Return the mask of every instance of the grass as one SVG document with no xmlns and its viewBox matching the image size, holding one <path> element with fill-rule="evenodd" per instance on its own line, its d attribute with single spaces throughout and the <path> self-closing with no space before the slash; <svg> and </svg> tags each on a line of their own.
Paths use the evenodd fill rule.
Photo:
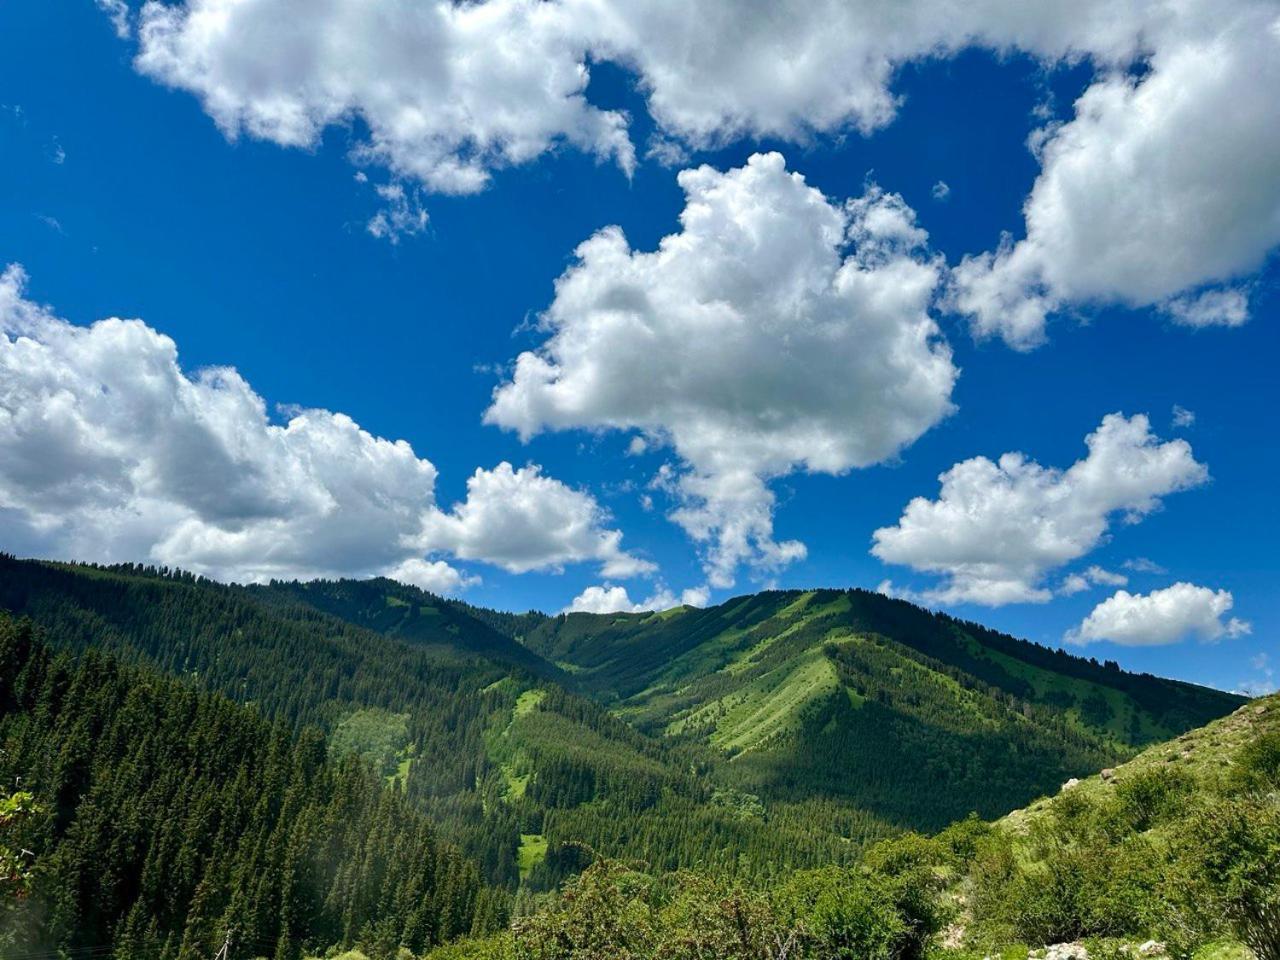
<svg viewBox="0 0 1280 960">
<path fill-rule="evenodd" d="M 535 866 L 545 859 L 548 843 L 544 835 L 538 834 L 522 834 L 520 846 L 517 855 L 517 864 L 521 880 L 526 879 Z"/>
<path fill-rule="evenodd" d="M 518 775 L 514 773 L 514 769 L 509 765 L 504 765 L 501 769 L 506 782 L 506 798 L 513 800 L 522 799 L 525 795 L 532 775 L 528 773 Z"/>
<path fill-rule="evenodd" d="M 814 701 L 829 696 L 840 687 L 834 666 L 820 650 L 816 650 L 769 673 L 673 722 L 667 732 L 677 733 L 685 727 L 709 723 L 713 724 L 712 743 L 732 754 L 739 754 L 758 746 L 777 735 L 797 727 L 803 710 Z"/>
<path fill-rule="evenodd" d="M 530 689 L 522 692 L 517 698 L 513 712 L 513 720 L 530 713 L 545 699 L 546 691 L 538 689 Z"/>
<path fill-rule="evenodd" d="M 517 800 L 525 796 L 531 777 L 530 773 L 516 773 L 521 763 L 521 753 L 512 736 L 515 726 L 520 719 L 533 713 L 546 696 L 546 691 L 538 689 L 525 689 L 516 696 L 510 718 L 500 731 L 492 726 L 486 734 L 486 750 L 491 761 L 497 765 L 505 780 L 505 799 Z M 513 688 L 515 682 L 506 677 L 498 684 L 509 683 Z"/>
<path fill-rule="evenodd" d="M 412 762 L 411 756 L 403 756 L 398 762 L 396 771 L 385 778 L 388 785 L 402 792 L 407 788 L 407 782 Z"/>
<path fill-rule="evenodd" d="M 1241 943 L 1229 940 L 1223 940 L 1204 945 L 1197 950 L 1192 956 L 1192 960 L 1255 960 L 1254 954 L 1248 947 Z"/>
</svg>

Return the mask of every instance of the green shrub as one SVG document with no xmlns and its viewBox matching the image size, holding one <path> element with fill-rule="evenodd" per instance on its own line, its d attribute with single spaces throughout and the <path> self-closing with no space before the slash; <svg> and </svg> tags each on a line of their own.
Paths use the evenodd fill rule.
<svg viewBox="0 0 1280 960">
<path fill-rule="evenodd" d="M 947 855 L 951 866 L 963 871 L 972 863 L 983 840 L 992 834 L 993 828 L 990 824 L 980 819 L 976 813 L 971 813 L 965 819 L 954 822 L 935 837 L 934 841 Z"/>
<path fill-rule="evenodd" d="M 512 960 L 514 955 L 511 935 L 505 934 L 481 939 L 471 939 L 435 948 L 424 956 L 422 960 Z"/>
<path fill-rule="evenodd" d="M 948 853 L 942 844 L 914 833 L 882 841 L 869 849 L 863 861 L 863 869 L 884 880 L 894 905 L 906 928 L 895 949 L 894 955 L 901 960 L 916 960 L 924 955 L 935 934 L 941 931 L 955 911 L 943 894 L 945 888 L 944 867 L 948 860 Z"/>
<path fill-rule="evenodd" d="M 779 911 L 799 933 L 806 951 L 815 956 L 835 960 L 891 960 L 898 955 L 910 931 L 895 902 L 895 890 L 887 878 L 870 876 L 849 869 L 827 868 L 793 875 L 776 895 Z"/>
<path fill-rule="evenodd" d="M 16 838 L 21 828 L 27 825 L 39 812 L 33 794 L 21 790 L 8 796 L 0 796 L 0 902 L 24 898 L 28 892 L 31 876 L 30 857 Z"/>
<path fill-rule="evenodd" d="M 1184 810 L 1195 788 L 1195 779 L 1181 767 L 1161 766 L 1146 769 L 1119 782 L 1115 789 L 1115 800 L 1122 822 L 1131 830 L 1141 832 L 1169 819 Z"/>
<path fill-rule="evenodd" d="M 512 957 L 516 960 L 641 960 L 652 956 L 656 943 L 651 879 L 614 861 L 600 860 L 566 884 L 561 897 L 549 910 L 515 921 L 512 925 Z"/>
<path fill-rule="evenodd" d="M 1005 838 L 989 840 L 982 845 L 970 872 L 970 904 L 976 920 L 989 929 L 999 929 L 1009 935 L 1030 943 L 1052 943 L 1094 937 L 1143 935 L 1151 927 L 1151 905 L 1163 868 L 1156 847 L 1144 837 L 1131 834 L 1117 843 L 1098 827 L 1098 821 L 1088 809 L 1073 803 L 1069 818 L 1047 820 L 1034 826 L 1029 846 L 1034 856 L 1026 863 L 1017 857 L 1012 841 Z"/>
<path fill-rule="evenodd" d="M 659 912 L 657 945 L 653 955 L 656 960 L 766 960 L 779 954 L 788 943 L 794 943 L 792 932 L 780 923 L 770 903 L 758 893 L 699 874 L 683 873 L 673 877 L 674 896 Z"/>
<path fill-rule="evenodd" d="M 1197 882 L 1187 885 L 1182 914 L 1220 916 L 1228 922 L 1238 938 L 1253 950 L 1259 960 L 1280 960 L 1280 796 L 1275 793 L 1220 800 L 1206 805 L 1188 823 L 1188 829 L 1182 834 L 1179 854 Z"/>
<path fill-rule="evenodd" d="M 1249 742 L 1237 752 L 1232 785 L 1238 789 L 1269 791 L 1280 790 L 1280 731 L 1271 731 Z"/>
</svg>

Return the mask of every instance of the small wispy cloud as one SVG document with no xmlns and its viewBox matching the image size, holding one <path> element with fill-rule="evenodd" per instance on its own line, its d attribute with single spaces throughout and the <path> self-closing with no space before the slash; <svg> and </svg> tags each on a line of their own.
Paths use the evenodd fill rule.
<svg viewBox="0 0 1280 960">
<path fill-rule="evenodd" d="M 52 216 L 37 213 L 33 216 L 58 234 L 65 236 L 66 232 L 59 220 Z"/>
<path fill-rule="evenodd" d="M 1268 654 L 1263 651 L 1250 659 L 1250 664 L 1257 673 L 1254 677 L 1241 681 L 1237 687 L 1237 692 L 1250 697 L 1264 696 L 1276 692 L 1280 687 L 1276 680 L 1275 668 L 1271 666 Z"/>
<path fill-rule="evenodd" d="M 405 188 L 401 183 L 394 182 L 375 186 L 376 192 L 387 204 L 366 223 L 367 232 L 377 238 L 387 240 L 394 245 L 399 243 L 402 238 L 419 234 L 426 228 L 429 219 L 418 190 Z"/>
<path fill-rule="evenodd" d="M 1122 567 L 1135 573 L 1163 574 L 1168 573 L 1167 568 L 1145 557 L 1136 557 L 1123 562 Z"/>
<path fill-rule="evenodd" d="M 96 5 L 109 19 L 118 38 L 122 40 L 128 40 L 132 35 L 131 12 L 128 5 L 122 0 L 95 0 Z"/>
</svg>

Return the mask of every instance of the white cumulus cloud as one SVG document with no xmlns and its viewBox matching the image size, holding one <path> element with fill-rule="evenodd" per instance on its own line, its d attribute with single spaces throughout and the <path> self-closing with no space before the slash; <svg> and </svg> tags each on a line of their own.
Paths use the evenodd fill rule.
<svg viewBox="0 0 1280 960">
<path fill-rule="evenodd" d="M 480 578 L 465 574 L 443 560 L 428 560 L 417 557 L 410 557 L 393 567 L 385 571 L 384 575 L 390 578 L 419 588 L 438 595 L 453 595 L 480 582 Z"/>
<path fill-rule="evenodd" d="M 1248 623 L 1234 617 L 1224 621 L 1223 617 L 1232 609 L 1234 602 L 1231 592 L 1178 582 L 1169 587 L 1146 594 L 1132 594 L 1122 589 L 1098 605 L 1078 626 L 1064 637 L 1069 643 L 1082 644 L 1105 641 L 1132 646 L 1151 646 L 1172 644 L 1189 637 L 1211 641 L 1248 634 L 1252 628 Z"/>
<path fill-rule="evenodd" d="M 1219 326 L 1234 327 L 1244 324 L 1250 318 L 1247 293 L 1239 289 L 1208 290 L 1194 295 L 1186 295 L 1170 299 L 1162 305 L 1163 311 L 1178 325 L 1196 328 Z"/>
<path fill-rule="evenodd" d="M 1151 433 L 1147 417 L 1116 414 L 1109 414 L 1085 441 L 1089 454 L 1065 470 L 1042 466 L 1019 453 L 1006 453 L 996 462 L 981 456 L 957 463 L 940 476 L 941 489 L 937 500 L 917 496 L 907 506 L 897 524 L 874 531 L 872 553 L 884 562 L 944 576 L 943 584 L 922 596 L 937 603 L 969 602 L 995 606 L 1018 602 L 1045 602 L 1053 595 L 1043 582 L 1046 575 L 1089 553 L 1103 540 L 1115 513 L 1134 523 L 1161 506 L 1161 497 L 1205 483 L 1209 473 L 1184 440 L 1161 441 Z M 1095 567 L 1083 574 L 1086 584 L 1119 582 L 1119 576 Z M 1070 580 L 1067 592 L 1081 584 Z"/>
<path fill-rule="evenodd" d="M 591 496 L 543 475 L 535 465 L 516 470 L 504 463 L 470 479 L 467 499 L 446 513 L 435 504 L 436 468 L 405 443 L 373 436 L 344 414 L 314 409 L 294 411 L 284 423 L 274 422 L 264 401 L 234 369 L 216 366 L 189 375 L 179 367 L 176 343 L 138 320 L 104 319 L 86 328 L 73 325 L 24 298 L 24 272 L 16 265 L 0 274 L 0 531 L 10 551 L 98 561 L 142 560 L 178 566 L 222 579 L 386 574 L 440 592 L 456 592 L 471 580 L 437 555 L 496 564 L 510 570 L 557 569 L 568 563 L 595 562 L 604 576 L 630 576 L 652 566 L 621 550 L 621 536 Z"/>
<path fill-rule="evenodd" d="M 683 591 L 678 599 L 669 589 L 661 588 L 647 599 L 639 602 L 633 602 L 624 586 L 606 584 L 589 586 L 574 598 L 564 612 L 606 613 L 659 611 L 682 605 L 702 607 L 708 603 L 709 594 L 705 587 L 690 588 Z"/>
<path fill-rule="evenodd" d="M 740 563 L 773 570 L 805 554 L 802 543 L 774 540 L 771 480 L 797 470 L 836 474 L 891 458 L 952 411 L 950 396 L 958 373 L 929 309 L 943 267 L 923 249 L 926 236 L 901 198 L 870 186 L 862 197 L 836 204 L 811 187 L 776 154 L 753 155 L 744 167 L 721 172 L 705 166 L 678 174 L 687 199 L 679 231 L 664 238 L 654 252 L 633 250 L 619 227 L 607 227 L 577 247 L 575 263 L 557 280 L 553 302 L 540 321 L 546 342 L 517 358 L 513 377 L 497 389 L 485 419 L 529 438 L 541 431 L 573 428 L 639 430 L 651 446 L 669 445 L 682 463 L 662 470 L 654 483 L 678 501 L 672 516 L 702 548 L 711 586 L 730 586 Z"/>
<path fill-rule="evenodd" d="M 1044 341 L 1046 316 L 1073 304 L 1106 303 L 1160 307 L 1179 324 L 1238 326 L 1248 318 L 1247 296 L 1241 289 L 1200 289 L 1254 272 L 1280 237 L 1280 102 L 1271 92 L 1280 87 L 1280 8 L 1270 1 L 1126 4 L 1119 21 L 1132 14 L 1143 43 L 1131 53 L 1143 70 L 1104 69 L 1077 101 L 1072 120 L 1042 129 L 1032 140 L 1043 169 L 1024 205 L 1026 236 L 1015 243 L 1007 238 L 997 251 L 966 259 L 956 270 L 955 307 L 971 315 L 977 336 L 999 335 L 1017 349 L 1031 349 Z"/>
<path fill-rule="evenodd" d="M 505 461 L 492 470 L 477 469 L 467 482 L 467 498 L 448 512 L 434 511 L 425 518 L 419 543 L 425 550 L 442 550 L 464 559 L 483 560 L 515 573 L 560 568 L 567 564 L 592 561 L 599 562 L 603 576 L 624 578 L 654 572 L 654 565 L 621 549 L 622 532 L 604 527 L 609 519 L 594 497 L 543 474 L 536 464 L 517 469 Z"/>
<path fill-rule="evenodd" d="M 527 0 L 369 4 L 356 0 L 194 0 L 170 5 L 151 0 L 140 9 L 137 69 L 160 82 L 195 93 L 226 136 L 245 134 L 291 147 L 314 147 L 326 127 L 359 118 L 368 127 L 368 137 L 356 150 L 357 159 L 387 165 L 397 176 L 416 178 L 436 192 L 463 194 L 483 189 L 493 168 L 529 162 L 564 141 L 631 170 L 635 158 L 622 113 L 591 107 L 584 95 L 588 83 L 587 44 L 561 4 Z"/>
</svg>

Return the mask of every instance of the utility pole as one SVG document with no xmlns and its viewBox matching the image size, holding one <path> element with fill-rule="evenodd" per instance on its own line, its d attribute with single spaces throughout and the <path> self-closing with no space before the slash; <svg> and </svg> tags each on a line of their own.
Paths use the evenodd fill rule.
<svg viewBox="0 0 1280 960">
<path fill-rule="evenodd" d="M 232 932 L 228 929 L 222 946 L 214 958 L 214 960 L 229 960 L 229 952 L 231 944 Z"/>
</svg>

